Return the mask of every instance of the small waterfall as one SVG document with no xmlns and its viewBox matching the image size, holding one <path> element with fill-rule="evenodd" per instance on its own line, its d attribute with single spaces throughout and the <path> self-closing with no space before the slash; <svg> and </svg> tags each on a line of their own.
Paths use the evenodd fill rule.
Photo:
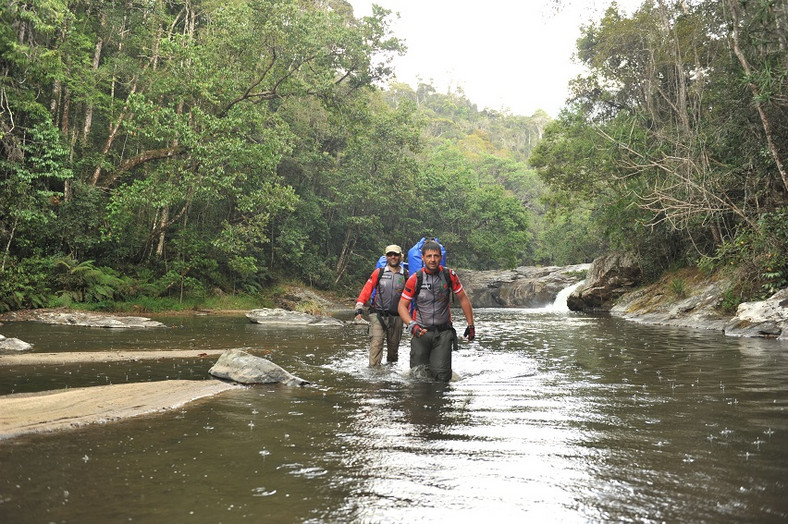
<svg viewBox="0 0 788 524">
<path fill-rule="evenodd" d="M 567 299 L 570 294 L 581 285 L 583 284 L 584 280 L 582 280 L 560 291 L 556 297 L 555 302 L 551 305 L 544 308 L 549 311 L 562 312 L 568 312 Z"/>
</svg>

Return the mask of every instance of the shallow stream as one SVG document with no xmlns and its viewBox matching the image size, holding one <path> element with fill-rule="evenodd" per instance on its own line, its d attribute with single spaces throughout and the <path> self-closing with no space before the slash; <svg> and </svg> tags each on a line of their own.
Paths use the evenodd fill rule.
<svg viewBox="0 0 788 524">
<path fill-rule="evenodd" d="M 174 411 L 49 434 L 30 435 L 0 442 L 0 522 L 200 522 L 307 522 L 311 523 L 456 521 L 543 522 L 786 522 L 788 518 L 788 342 L 729 338 L 716 333 L 642 325 L 624 320 L 547 310 L 477 309 L 478 341 L 461 344 L 453 363 L 458 379 L 447 385 L 415 381 L 408 376 L 408 340 L 403 338 L 399 363 L 368 369 L 366 332 L 359 328 L 274 329 L 252 324 L 241 316 L 159 317 L 169 328 L 131 331 L 51 326 L 30 322 L 6 323 L 1 333 L 33 343 L 36 352 L 248 347 L 314 384 L 306 387 L 256 386 L 199 400 Z M 27 366 L 0 369 L 0 394 L 164 379 L 206 379 L 214 359 L 164 360 L 95 365 Z"/>
</svg>

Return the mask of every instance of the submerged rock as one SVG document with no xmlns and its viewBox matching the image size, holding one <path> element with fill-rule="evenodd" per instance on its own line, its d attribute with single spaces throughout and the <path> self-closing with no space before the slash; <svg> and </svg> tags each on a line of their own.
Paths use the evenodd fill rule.
<svg viewBox="0 0 788 524">
<path fill-rule="evenodd" d="M 300 386 L 309 384 L 309 382 L 293 375 L 279 366 L 264 358 L 255 356 L 240 349 L 231 349 L 222 354 L 209 372 L 213 376 L 218 378 L 232 381 L 243 384 L 257 384 L 280 383 Z"/>
<path fill-rule="evenodd" d="M 276 326 L 307 326 L 334 327 L 340 327 L 344 325 L 342 321 L 333 317 L 313 315 L 296 311 L 290 311 L 279 308 L 263 308 L 249 311 L 245 315 L 251 322 L 261 324 Z"/>
<path fill-rule="evenodd" d="M 32 349 L 32 345 L 17 338 L 8 338 L 0 334 L 0 351 L 24 351 Z"/>
</svg>

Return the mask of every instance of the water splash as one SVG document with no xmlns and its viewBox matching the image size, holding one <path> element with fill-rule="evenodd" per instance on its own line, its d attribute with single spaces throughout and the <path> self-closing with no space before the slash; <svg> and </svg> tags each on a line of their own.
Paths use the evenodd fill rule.
<svg viewBox="0 0 788 524">
<path fill-rule="evenodd" d="M 585 282 L 582 280 L 560 291 L 552 305 L 546 307 L 545 309 L 549 311 L 560 312 L 568 312 L 570 311 L 567 305 L 567 300 L 570 294 Z"/>
</svg>

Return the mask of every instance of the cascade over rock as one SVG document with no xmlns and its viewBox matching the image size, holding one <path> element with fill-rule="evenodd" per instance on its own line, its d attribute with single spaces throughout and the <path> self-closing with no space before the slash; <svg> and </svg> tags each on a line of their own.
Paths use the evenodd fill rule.
<svg viewBox="0 0 788 524">
<path fill-rule="evenodd" d="M 474 308 L 495 307 L 514 307 L 537 308 L 552 304 L 560 291 L 582 280 L 590 264 L 578 264 L 567 266 L 522 266 L 512 270 L 498 270 L 482 271 L 456 270 Z"/>
</svg>

